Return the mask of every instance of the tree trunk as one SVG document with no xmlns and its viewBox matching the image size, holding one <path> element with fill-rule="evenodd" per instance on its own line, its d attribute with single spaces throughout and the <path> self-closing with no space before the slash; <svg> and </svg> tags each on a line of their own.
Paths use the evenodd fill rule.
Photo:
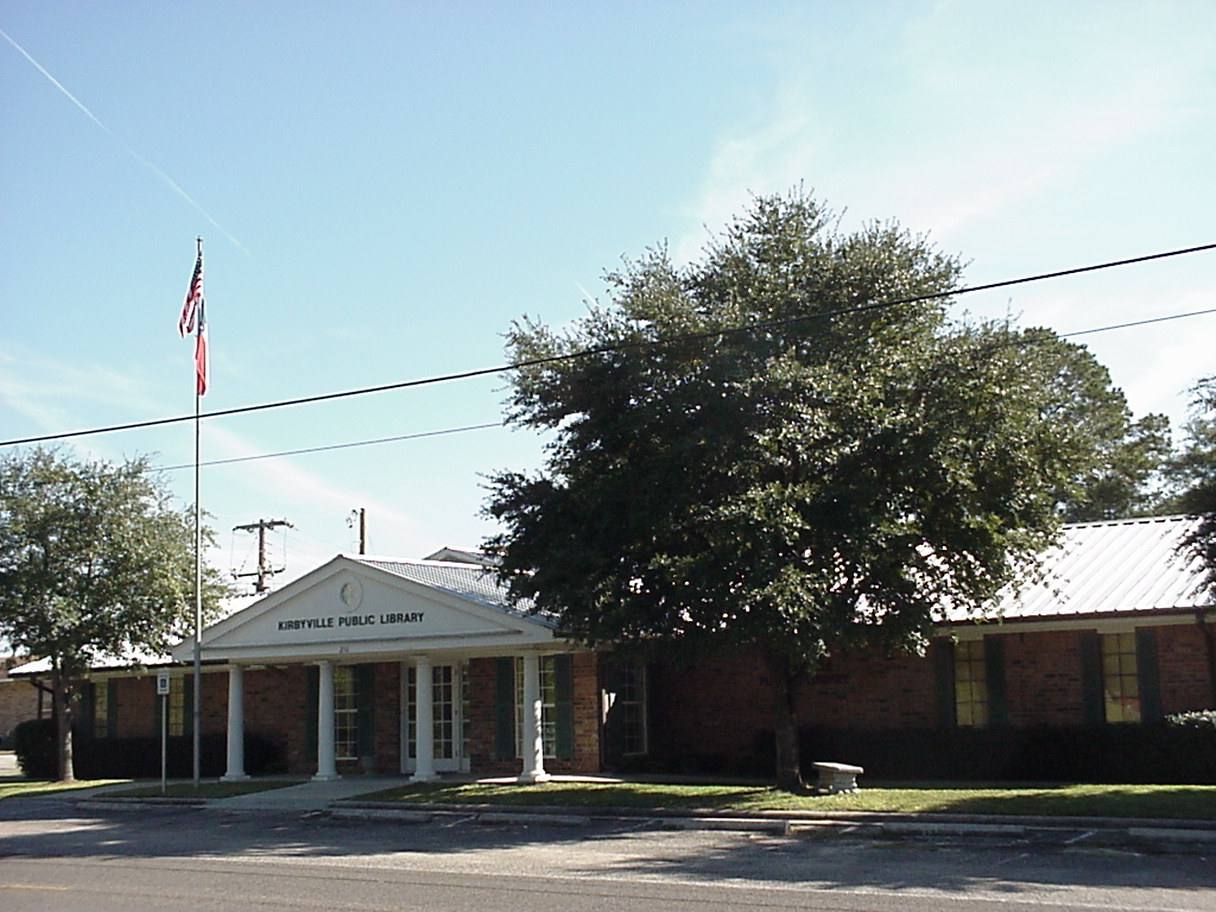
<svg viewBox="0 0 1216 912">
<path fill-rule="evenodd" d="M 59 782 L 75 783 L 72 736 L 73 711 L 72 706 L 72 684 L 70 678 L 57 663 L 53 673 L 53 681 L 55 712 L 57 719 L 57 738 Z"/>
<path fill-rule="evenodd" d="M 799 670 L 794 669 L 785 656 L 770 656 L 769 663 L 774 683 L 774 709 L 776 784 L 779 789 L 790 792 L 804 792 L 806 788 L 801 771 L 799 733 L 799 725 L 796 710 L 796 686 L 803 676 Z"/>
</svg>

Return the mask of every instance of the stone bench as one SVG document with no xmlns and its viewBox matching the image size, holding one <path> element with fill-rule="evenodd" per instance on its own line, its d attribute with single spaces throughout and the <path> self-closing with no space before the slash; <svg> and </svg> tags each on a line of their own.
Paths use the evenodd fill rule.
<svg viewBox="0 0 1216 912">
<path fill-rule="evenodd" d="M 832 794 L 857 791 L 859 787 L 856 781 L 856 776 L 863 773 L 864 769 L 858 766 L 832 762 L 815 762 L 813 765 L 818 777 L 817 787 Z"/>
</svg>

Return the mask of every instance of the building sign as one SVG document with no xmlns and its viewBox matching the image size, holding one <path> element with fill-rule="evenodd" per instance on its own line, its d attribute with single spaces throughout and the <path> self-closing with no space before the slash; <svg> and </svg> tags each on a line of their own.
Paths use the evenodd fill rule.
<svg viewBox="0 0 1216 912">
<path fill-rule="evenodd" d="M 280 619 L 277 623 L 277 630 L 282 631 L 313 630 L 335 630 L 341 628 L 360 628 L 365 627 L 416 624 L 422 623 L 427 612 L 418 611 L 414 612 L 389 612 L 377 614 L 351 615 L 336 615 L 291 619 Z"/>
</svg>

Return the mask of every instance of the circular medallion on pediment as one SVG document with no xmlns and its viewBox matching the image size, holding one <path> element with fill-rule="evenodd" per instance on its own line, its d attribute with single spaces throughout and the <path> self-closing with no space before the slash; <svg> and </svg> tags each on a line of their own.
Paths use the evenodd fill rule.
<svg viewBox="0 0 1216 912">
<path fill-rule="evenodd" d="M 340 589 L 340 596 L 343 603 L 347 606 L 353 608 L 358 607 L 362 599 L 362 587 L 358 581 L 351 580 L 344 583 Z"/>
</svg>

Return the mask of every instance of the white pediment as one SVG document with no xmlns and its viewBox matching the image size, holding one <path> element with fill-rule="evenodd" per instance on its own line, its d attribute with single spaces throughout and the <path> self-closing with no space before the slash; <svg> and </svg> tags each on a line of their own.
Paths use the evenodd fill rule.
<svg viewBox="0 0 1216 912">
<path fill-rule="evenodd" d="M 479 570 L 465 566 L 457 569 L 433 562 L 381 562 L 341 556 L 202 632 L 203 661 L 274 661 L 377 656 L 381 658 L 439 651 L 492 654 L 558 641 L 545 622 L 516 613 L 474 592 L 463 591 L 459 583 Z M 187 641 L 173 650 L 174 658 L 184 661 L 192 657 L 193 641 Z M 450 576 L 456 580 L 456 585 L 441 585 Z M 427 583 L 433 576 L 441 582 Z M 399 568 L 392 573 L 383 567 Z"/>
</svg>

